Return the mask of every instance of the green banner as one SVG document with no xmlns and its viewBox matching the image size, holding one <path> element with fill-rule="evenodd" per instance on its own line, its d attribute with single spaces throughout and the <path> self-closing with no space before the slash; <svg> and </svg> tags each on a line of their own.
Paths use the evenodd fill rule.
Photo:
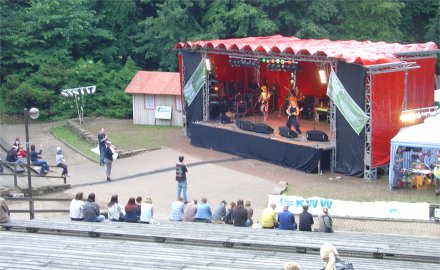
<svg viewBox="0 0 440 270">
<path fill-rule="evenodd" d="M 190 106 L 196 96 L 204 84 L 205 84 L 206 72 L 204 62 L 205 64 L 205 58 L 203 58 L 190 78 L 184 87 L 183 92 L 185 99 L 187 102 L 188 106 Z"/>
<path fill-rule="evenodd" d="M 344 117 L 348 122 L 355 132 L 359 135 L 362 130 L 369 119 L 369 118 L 359 106 L 355 102 L 348 93 L 340 81 L 335 73 L 332 68 L 330 76 L 328 85 L 327 90 L 327 95 L 330 97 Z"/>
</svg>

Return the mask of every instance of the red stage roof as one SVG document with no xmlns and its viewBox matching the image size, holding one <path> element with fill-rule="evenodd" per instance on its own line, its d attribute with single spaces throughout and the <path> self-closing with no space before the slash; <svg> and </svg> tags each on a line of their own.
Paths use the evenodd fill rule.
<svg viewBox="0 0 440 270">
<path fill-rule="evenodd" d="M 419 52 L 437 50 L 438 48 L 435 43 L 431 42 L 420 44 L 406 44 L 378 42 L 348 40 L 350 41 L 333 41 L 326 39 L 302 39 L 295 37 L 286 37 L 279 35 L 274 36 L 260 37 L 249 37 L 245 38 L 203 41 L 189 42 L 180 42 L 176 44 L 175 49 L 210 48 L 234 51 L 251 52 L 292 54 L 325 56 L 342 60 L 349 63 L 354 63 L 366 66 L 370 65 L 400 62 L 400 60 L 393 54 L 400 53 Z"/>
<path fill-rule="evenodd" d="M 167 95 L 174 95 L 181 96 L 180 80 L 179 73 L 171 72 L 140 71 L 138 71 L 125 90 L 126 93 L 135 94 Z"/>
</svg>

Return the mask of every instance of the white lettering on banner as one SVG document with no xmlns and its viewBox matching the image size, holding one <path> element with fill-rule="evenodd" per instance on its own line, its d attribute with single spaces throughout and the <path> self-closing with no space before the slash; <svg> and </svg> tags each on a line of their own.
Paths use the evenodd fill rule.
<svg viewBox="0 0 440 270">
<path fill-rule="evenodd" d="M 283 205 L 288 205 L 291 212 L 297 214 L 302 213 L 302 206 L 305 204 L 309 206 L 309 212 L 316 215 L 321 214 L 324 207 L 328 208 L 331 215 L 336 216 L 361 217 L 382 218 L 390 218 L 424 220 L 429 220 L 429 203 L 413 203 L 391 202 L 362 202 L 335 200 L 327 198 L 315 197 L 304 198 L 295 196 L 273 195 L 269 195 L 268 204 L 275 203 L 277 207 L 276 211 L 282 211 Z"/>
</svg>

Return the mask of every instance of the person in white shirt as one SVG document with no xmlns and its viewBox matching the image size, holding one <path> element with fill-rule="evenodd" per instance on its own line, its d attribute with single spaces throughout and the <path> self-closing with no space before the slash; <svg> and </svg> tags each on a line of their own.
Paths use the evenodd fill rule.
<svg viewBox="0 0 440 270">
<path fill-rule="evenodd" d="M 146 196 L 142 205 L 141 203 L 141 209 L 140 222 L 143 223 L 151 224 L 153 220 L 153 208 L 152 199 L 150 196 Z"/>
<path fill-rule="evenodd" d="M 111 199 L 108 205 L 108 219 L 111 221 L 124 221 L 125 215 L 118 201 L 118 195 L 112 195 Z"/>
<path fill-rule="evenodd" d="M 84 203 L 83 198 L 83 192 L 78 192 L 73 200 L 71 201 L 70 206 L 70 216 L 71 220 L 76 221 L 80 221 L 84 219 L 83 212 L 83 207 Z"/>
</svg>

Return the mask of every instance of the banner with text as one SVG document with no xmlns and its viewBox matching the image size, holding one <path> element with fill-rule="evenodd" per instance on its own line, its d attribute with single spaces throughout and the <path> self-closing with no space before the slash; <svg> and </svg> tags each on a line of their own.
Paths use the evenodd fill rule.
<svg viewBox="0 0 440 270">
<path fill-rule="evenodd" d="M 380 201 L 372 202 L 362 202 L 335 200 L 327 198 L 315 197 L 304 198 L 295 196 L 273 195 L 269 195 L 269 199 L 268 204 L 275 203 L 277 206 L 276 211 L 282 211 L 283 205 L 288 205 L 291 212 L 297 214 L 302 213 L 302 206 L 306 203 L 309 207 L 308 211 L 312 214 L 317 215 L 322 214 L 322 210 L 325 206 L 329 209 L 329 213 L 333 216 L 348 217 L 359 217 L 382 218 L 410 219 L 419 220 L 429 220 L 429 203 L 414 203 L 392 202 L 384 202 Z"/>
<path fill-rule="evenodd" d="M 189 107 L 191 104 L 202 87 L 205 83 L 206 73 L 204 62 L 205 64 L 205 58 L 203 58 L 190 78 L 184 87 L 183 92 L 186 101 Z"/>
</svg>

